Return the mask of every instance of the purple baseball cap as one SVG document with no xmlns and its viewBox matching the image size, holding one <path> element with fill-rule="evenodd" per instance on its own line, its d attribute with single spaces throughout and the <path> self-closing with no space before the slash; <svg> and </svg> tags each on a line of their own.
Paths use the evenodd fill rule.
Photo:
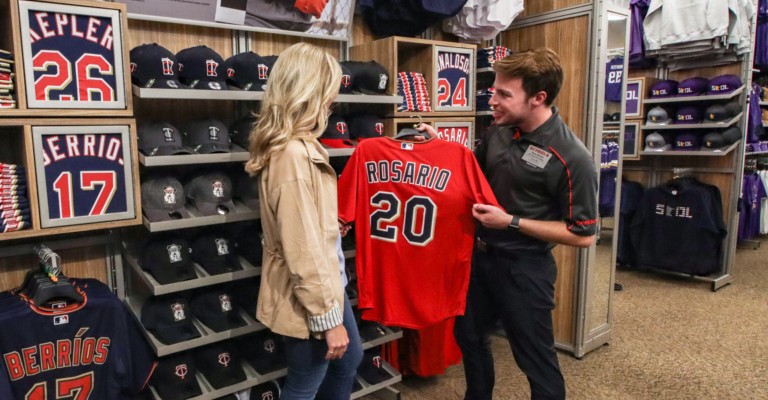
<svg viewBox="0 0 768 400">
<path fill-rule="evenodd" d="M 703 114 L 701 108 L 694 106 L 684 106 L 679 108 L 676 114 L 676 123 L 681 124 L 693 124 L 701 122 L 703 119 Z"/>
<path fill-rule="evenodd" d="M 737 75 L 727 74 L 725 75 L 721 75 L 711 79 L 708 84 L 709 87 L 708 94 L 713 95 L 730 93 L 742 86 L 742 81 Z"/>
<path fill-rule="evenodd" d="M 651 86 L 649 94 L 650 98 L 658 98 L 671 97 L 677 95 L 678 82 L 674 80 L 664 80 L 657 83 Z"/>
<path fill-rule="evenodd" d="M 699 150 L 700 146 L 699 138 L 696 134 L 689 132 L 679 133 L 675 138 L 674 143 L 674 150 L 683 151 Z"/>
<path fill-rule="evenodd" d="M 709 80 L 705 78 L 701 77 L 695 77 L 687 79 L 680 82 L 677 89 L 677 96 L 696 96 L 706 92 L 708 90 L 708 86 Z"/>
</svg>

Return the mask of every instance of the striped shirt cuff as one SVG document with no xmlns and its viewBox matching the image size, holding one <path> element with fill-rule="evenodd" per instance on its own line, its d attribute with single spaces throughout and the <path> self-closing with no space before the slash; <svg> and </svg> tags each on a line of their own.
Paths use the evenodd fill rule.
<svg viewBox="0 0 768 400">
<path fill-rule="evenodd" d="M 323 332 L 342 324 L 343 322 L 343 315 L 338 303 L 327 313 L 319 316 L 309 316 L 309 329 L 313 332 Z"/>
</svg>

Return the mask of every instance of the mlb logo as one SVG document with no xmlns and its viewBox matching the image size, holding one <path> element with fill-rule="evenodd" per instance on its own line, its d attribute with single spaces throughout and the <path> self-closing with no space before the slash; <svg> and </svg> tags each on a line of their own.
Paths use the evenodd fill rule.
<svg viewBox="0 0 768 400">
<path fill-rule="evenodd" d="M 184 308 L 184 305 L 180 303 L 175 303 L 171 305 L 172 313 L 173 313 L 174 321 L 177 322 L 182 321 L 186 319 Z"/>
<path fill-rule="evenodd" d="M 165 205 L 175 205 L 176 203 L 175 189 L 171 186 L 167 186 L 163 188 L 163 200 Z"/>
<path fill-rule="evenodd" d="M 224 197 L 224 192 L 223 183 L 220 181 L 214 181 L 212 184 L 212 192 L 213 196 L 219 198 Z"/>
<path fill-rule="evenodd" d="M 227 367 L 231 360 L 231 358 L 228 352 L 225 352 L 218 355 L 218 362 L 225 367 Z"/>
<path fill-rule="evenodd" d="M 212 60 L 208 59 L 210 60 L 206 60 L 206 72 L 207 76 L 212 77 L 217 77 L 217 69 L 219 65 L 216 61 Z"/>
<path fill-rule="evenodd" d="M 54 325 L 57 326 L 67 324 L 69 323 L 69 316 L 67 315 L 61 315 L 53 317 L 53 321 Z"/>
<path fill-rule="evenodd" d="M 219 299 L 222 313 L 223 312 L 227 312 L 232 311 L 232 307 L 230 298 L 228 295 L 224 294 L 219 296 Z"/>
<path fill-rule="evenodd" d="M 169 58 L 165 57 L 161 59 L 163 75 L 172 76 L 174 75 L 173 70 L 173 61 Z"/>
<path fill-rule="evenodd" d="M 181 250 L 181 246 L 175 244 L 167 245 L 167 249 L 169 257 L 169 261 L 172 263 L 180 262 L 182 261 Z"/>
<path fill-rule="evenodd" d="M 222 238 L 216 238 L 215 241 L 216 246 L 218 255 L 220 256 L 227 255 L 229 254 L 228 247 L 228 243 L 226 239 Z"/>
<path fill-rule="evenodd" d="M 404 150 L 413 150 L 413 143 L 401 143 L 401 149 Z"/>
</svg>

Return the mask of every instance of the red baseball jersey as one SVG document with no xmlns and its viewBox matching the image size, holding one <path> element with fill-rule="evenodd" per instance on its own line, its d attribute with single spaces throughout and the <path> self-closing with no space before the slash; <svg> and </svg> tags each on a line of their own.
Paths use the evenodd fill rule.
<svg viewBox="0 0 768 400">
<path fill-rule="evenodd" d="M 390 325 L 416 329 L 429 326 L 453 316 L 464 314 L 475 226 L 470 207 L 477 202 L 499 206 L 471 151 L 460 144 L 435 139 L 424 142 L 405 142 L 383 137 L 362 141 L 355 150 L 341 175 L 338 186 L 339 218 L 346 223 L 356 222 L 356 259 L 359 293 L 358 305 L 364 319 Z"/>
</svg>

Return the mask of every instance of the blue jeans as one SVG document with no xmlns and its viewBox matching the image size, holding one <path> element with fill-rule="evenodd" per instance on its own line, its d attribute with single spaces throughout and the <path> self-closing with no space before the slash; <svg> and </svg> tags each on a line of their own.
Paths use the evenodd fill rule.
<svg viewBox="0 0 768 400">
<path fill-rule="evenodd" d="M 285 336 L 286 355 L 288 370 L 281 396 L 281 400 L 349 400 L 357 368 L 362 360 L 363 353 L 361 340 L 349 300 L 345 293 L 343 323 L 349 338 L 349 344 L 345 353 L 341 359 L 328 361 L 324 359 L 329 348 L 325 341 L 312 338 L 305 340 Z"/>
</svg>

